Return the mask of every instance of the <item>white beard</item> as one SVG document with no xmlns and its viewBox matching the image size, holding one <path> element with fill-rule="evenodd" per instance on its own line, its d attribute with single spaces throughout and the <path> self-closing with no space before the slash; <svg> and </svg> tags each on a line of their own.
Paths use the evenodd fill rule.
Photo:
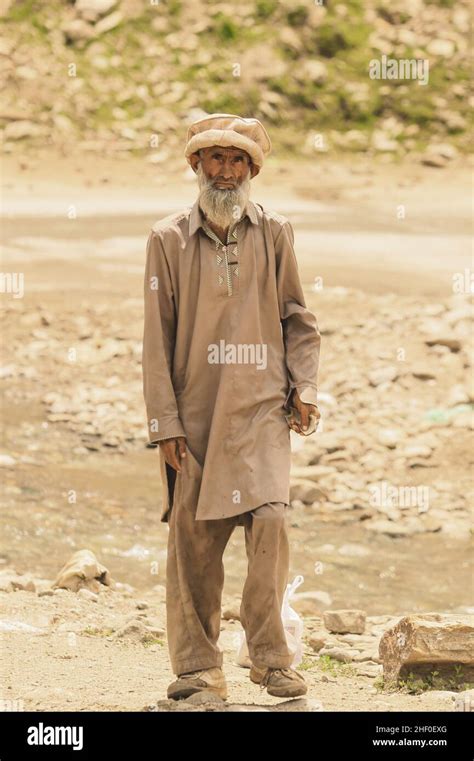
<svg viewBox="0 0 474 761">
<path fill-rule="evenodd" d="M 214 187 L 212 181 L 208 180 L 202 168 L 201 162 L 199 163 L 197 173 L 200 191 L 198 200 L 201 208 L 204 213 L 209 220 L 220 228 L 225 229 L 239 220 L 244 212 L 250 195 L 250 181 L 249 177 L 243 180 L 235 189 L 225 188 L 221 189 Z"/>
</svg>

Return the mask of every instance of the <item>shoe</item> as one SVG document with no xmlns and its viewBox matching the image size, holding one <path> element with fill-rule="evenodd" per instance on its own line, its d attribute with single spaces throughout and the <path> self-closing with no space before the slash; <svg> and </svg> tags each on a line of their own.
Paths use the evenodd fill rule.
<svg viewBox="0 0 474 761">
<path fill-rule="evenodd" d="M 175 681 L 168 686 L 167 693 L 167 698 L 177 700 L 186 698 L 196 693 L 205 691 L 214 693 L 224 700 L 227 699 L 227 687 L 224 673 L 220 667 L 213 667 L 213 668 L 181 674 Z"/>
<path fill-rule="evenodd" d="M 266 687 L 268 694 L 279 697 L 296 697 L 307 693 L 307 686 L 302 675 L 293 669 L 289 668 L 273 668 L 261 669 L 252 665 L 250 672 L 250 678 L 253 683 L 260 684 L 261 689 Z"/>
</svg>

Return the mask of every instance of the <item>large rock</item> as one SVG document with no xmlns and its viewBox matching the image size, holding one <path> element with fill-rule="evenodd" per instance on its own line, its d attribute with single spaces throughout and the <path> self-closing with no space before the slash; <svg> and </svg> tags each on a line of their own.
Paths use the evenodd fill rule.
<svg viewBox="0 0 474 761">
<path fill-rule="evenodd" d="M 73 554 L 73 555 L 60 571 L 53 584 L 53 588 L 60 588 L 69 590 L 75 592 L 82 588 L 88 589 L 94 592 L 98 592 L 102 585 L 111 586 L 113 582 L 107 569 L 102 565 L 98 561 L 94 554 L 88 550 L 81 550 Z"/>
<path fill-rule="evenodd" d="M 435 670 L 441 676 L 454 676 L 457 667 L 462 666 L 462 681 L 468 681 L 474 679 L 474 621 L 471 616 L 433 613 L 406 616 L 383 634 L 379 646 L 379 655 L 383 665 L 384 681 L 386 685 L 396 685 L 399 679 L 411 673 L 422 678 Z"/>
</svg>

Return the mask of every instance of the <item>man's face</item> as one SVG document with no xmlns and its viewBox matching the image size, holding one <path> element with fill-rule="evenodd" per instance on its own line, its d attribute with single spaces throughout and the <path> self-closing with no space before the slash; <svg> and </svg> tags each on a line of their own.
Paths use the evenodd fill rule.
<svg viewBox="0 0 474 761">
<path fill-rule="evenodd" d="M 199 153 L 191 156 L 192 166 L 197 174 L 200 192 L 199 197 L 199 204 L 206 217 L 211 223 L 224 230 L 240 219 L 248 202 L 250 191 L 250 178 L 257 169 L 251 162 L 249 155 L 243 150 L 233 147 L 222 148 L 217 146 L 202 149 Z"/>
<path fill-rule="evenodd" d="M 225 190 L 234 189 L 240 185 L 246 178 L 253 175 L 253 167 L 249 155 L 243 150 L 231 147 L 224 147 L 215 146 L 201 149 L 200 156 L 195 154 L 191 157 L 192 167 L 196 170 L 200 160 L 204 174 L 215 188 Z"/>
</svg>

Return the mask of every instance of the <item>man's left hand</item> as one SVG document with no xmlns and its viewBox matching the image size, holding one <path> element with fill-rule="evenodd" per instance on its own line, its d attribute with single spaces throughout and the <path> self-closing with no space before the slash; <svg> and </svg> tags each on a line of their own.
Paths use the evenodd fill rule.
<svg viewBox="0 0 474 761">
<path fill-rule="evenodd" d="M 321 416 L 318 407 L 315 405 L 302 402 L 296 389 L 295 388 L 291 400 L 291 404 L 299 413 L 301 420 L 301 427 L 296 422 L 290 427 L 298 433 L 304 435 L 309 425 L 309 417 L 312 412 L 316 418 L 316 425 L 317 425 Z"/>
</svg>

